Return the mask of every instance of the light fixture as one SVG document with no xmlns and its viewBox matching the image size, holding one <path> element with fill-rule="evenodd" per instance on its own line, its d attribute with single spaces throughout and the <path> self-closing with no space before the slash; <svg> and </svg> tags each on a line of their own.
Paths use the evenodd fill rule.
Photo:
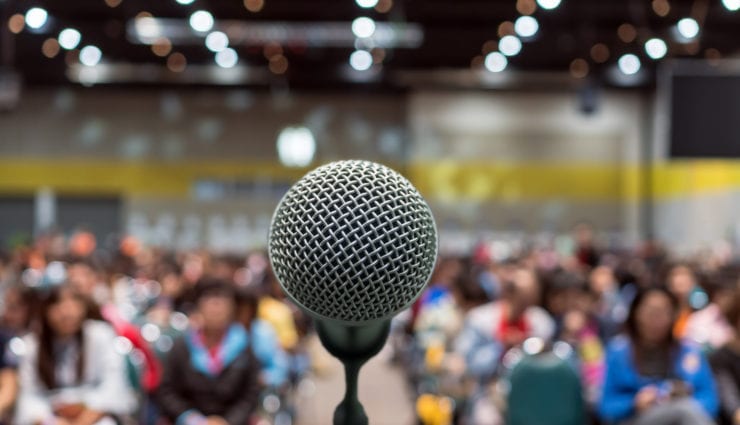
<svg viewBox="0 0 740 425">
<path fill-rule="evenodd" d="M 627 75 L 632 75 L 637 73 L 641 68 L 641 64 L 640 60 L 636 55 L 632 54 L 625 54 L 619 58 L 618 62 L 618 66 L 621 72 Z"/>
<path fill-rule="evenodd" d="M 192 29 L 198 32 L 205 32 L 210 31 L 213 27 L 214 23 L 214 19 L 212 15 L 207 11 L 203 10 L 199 10 L 190 15 L 189 22 Z"/>
<path fill-rule="evenodd" d="M 188 5 L 193 3 L 195 1 L 193 0 L 176 0 L 177 2 L 178 3 L 182 5 Z"/>
<path fill-rule="evenodd" d="M 492 52 L 485 56 L 484 65 L 488 71 L 496 73 L 501 72 L 507 68 L 508 62 L 507 58 L 499 52 Z"/>
<path fill-rule="evenodd" d="M 162 35 L 162 29 L 160 25 L 158 20 L 152 17 L 142 16 L 144 17 L 136 17 L 134 23 L 137 34 L 140 38 L 156 39 Z"/>
<path fill-rule="evenodd" d="M 310 129 L 304 126 L 299 126 L 295 127 L 285 127 L 279 134 L 277 140 L 277 149 L 280 162 L 284 165 L 290 167 L 304 167 L 310 164 L 314 157 L 316 149 L 316 142 L 313 134 Z"/>
<path fill-rule="evenodd" d="M 355 50 L 350 56 L 349 62 L 351 67 L 358 71 L 366 71 L 371 67 L 373 63 L 373 59 L 372 55 L 368 52 L 364 50 Z"/>
<path fill-rule="evenodd" d="M 677 24 L 677 28 L 680 35 L 687 39 L 692 39 L 697 36 L 700 30 L 699 24 L 695 19 L 691 18 L 682 18 Z"/>
<path fill-rule="evenodd" d="M 375 7 L 378 3 L 378 0 L 356 0 L 357 5 L 363 8 L 371 8 Z"/>
<path fill-rule="evenodd" d="M 45 25 L 48 19 L 48 14 L 46 10 L 39 7 L 35 7 L 28 10 L 25 15 L 25 22 L 30 28 L 35 29 L 39 29 Z"/>
<path fill-rule="evenodd" d="M 740 0 L 722 0 L 724 7 L 730 11 L 735 11 L 740 10 Z"/>
<path fill-rule="evenodd" d="M 525 38 L 534 36 L 538 32 L 539 27 L 538 21 L 534 17 L 530 16 L 521 16 L 516 20 L 514 25 L 515 31 L 518 35 Z"/>
<path fill-rule="evenodd" d="M 356 37 L 362 38 L 366 38 L 371 37 L 375 33 L 376 27 L 375 21 L 370 18 L 366 17 L 357 17 L 352 23 L 352 31 Z"/>
<path fill-rule="evenodd" d="M 100 49 L 93 45 L 89 45 L 82 48 L 79 55 L 79 59 L 82 64 L 86 66 L 93 66 L 97 65 L 100 61 L 102 57 L 102 53 Z"/>
<path fill-rule="evenodd" d="M 81 40 L 81 35 L 79 31 L 75 29 L 70 28 L 66 28 L 59 33 L 58 38 L 59 45 L 63 48 L 67 50 L 71 50 L 77 47 Z"/>
<path fill-rule="evenodd" d="M 667 52 L 667 45 L 662 39 L 658 38 L 652 38 L 645 43 L 645 50 L 648 56 L 653 59 L 656 60 L 663 58 Z"/>
<path fill-rule="evenodd" d="M 501 38 L 499 42 L 499 51 L 503 54 L 507 56 L 515 56 L 521 51 L 522 45 L 521 41 L 516 36 L 508 35 Z"/>
<path fill-rule="evenodd" d="M 215 60 L 218 66 L 225 68 L 231 68 L 235 66 L 238 62 L 238 54 L 234 49 L 226 48 L 216 53 Z"/>
<path fill-rule="evenodd" d="M 560 5 L 561 1 L 562 0 L 537 0 L 537 4 L 544 9 L 549 10 L 555 9 L 556 8 Z"/>
<path fill-rule="evenodd" d="M 227 35 L 223 32 L 219 31 L 214 31 L 209 33 L 205 40 L 205 44 L 208 49 L 213 52 L 219 52 L 227 48 L 229 44 L 229 40 Z"/>
</svg>

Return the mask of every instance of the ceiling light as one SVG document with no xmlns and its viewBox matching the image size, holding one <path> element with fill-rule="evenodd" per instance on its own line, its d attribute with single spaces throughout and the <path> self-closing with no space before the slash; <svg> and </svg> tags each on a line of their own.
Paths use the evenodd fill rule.
<svg viewBox="0 0 740 425">
<path fill-rule="evenodd" d="M 193 3 L 195 1 L 193 0 L 176 0 L 177 2 L 178 3 L 182 5 L 188 5 Z"/>
<path fill-rule="evenodd" d="M 736 11 L 740 9 L 740 0 L 722 0 L 724 7 L 730 11 Z"/>
<path fill-rule="evenodd" d="M 678 31 L 681 35 L 687 39 L 691 39 L 697 36 L 700 30 L 699 24 L 695 19 L 691 18 L 683 18 L 677 23 L 677 27 Z"/>
<path fill-rule="evenodd" d="M 215 59 L 217 65 L 223 68 L 231 68 L 235 66 L 238 61 L 238 56 L 237 52 L 233 49 L 229 48 L 224 48 L 226 49 L 220 51 L 216 54 Z"/>
<path fill-rule="evenodd" d="M 79 59 L 82 64 L 86 66 L 93 66 L 97 65 L 100 61 L 102 57 L 102 53 L 100 49 L 93 45 L 89 45 L 82 48 L 79 55 Z"/>
<path fill-rule="evenodd" d="M 665 42 L 661 39 L 657 38 L 652 38 L 645 43 L 645 50 L 649 57 L 656 60 L 662 58 L 666 55 L 667 51 L 667 46 Z"/>
<path fill-rule="evenodd" d="M 537 32 L 539 28 L 538 21 L 534 17 L 530 16 L 521 16 L 516 20 L 514 25 L 515 31 L 518 35 L 525 38 L 534 36 Z"/>
<path fill-rule="evenodd" d="M 357 17 L 352 23 L 352 31 L 356 37 L 363 38 L 371 37 L 375 32 L 376 26 L 375 21 L 370 18 L 366 17 Z"/>
<path fill-rule="evenodd" d="M 556 8 L 560 5 L 561 1 L 562 0 L 537 0 L 538 5 L 544 9 L 549 10 L 555 9 Z"/>
<path fill-rule="evenodd" d="M 378 0 L 356 0 L 357 5 L 363 8 L 371 8 L 375 7 L 378 3 Z"/>
<path fill-rule="evenodd" d="M 229 40 L 227 35 L 223 32 L 219 31 L 215 31 L 210 33 L 209 33 L 205 40 L 205 44 L 208 49 L 213 52 L 219 52 L 227 48 L 229 44 Z"/>
<path fill-rule="evenodd" d="M 279 159 L 283 165 L 291 167 L 304 167 L 310 164 L 314 157 L 316 150 L 316 141 L 310 129 L 304 126 L 286 127 L 279 133 L 277 141 L 277 148 Z"/>
<path fill-rule="evenodd" d="M 619 58 L 618 62 L 618 66 L 621 72 L 627 75 L 631 75 L 635 74 L 640 71 L 641 65 L 640 59 L 636 55 L 632 54 L 625 54 Z"/>
<path fill-rule="evenodd" d="M 189 23 L 192 29 L 198 32 L 205 32 L 210 31 L 213 27 L 214 23 L 214 19 L 212 15 L 208 12 L 203 10 L 198 10 L 191 15 L 189 19 Z"/>
<path fill-rule="evenodd" d="M 515 56 L 521 51 L 522 45 L 521 41 L 515 36 L 509 35 L 503 37 L 499 42 L 499 51 L 503 54 L 507 56 Z"/>
<path fill-rule="evenodd" d="M 67 50 L 71 50 L 77 47 L 81 40 L 81 36 L 80 32 L 75 29 L 70 28 L 66 28 L 59 33 L 58 37 L 58 41 L 61 47 Z"/>
<path fill-rule="evenodd" d="M 368 52 L 364 50 L 357 50 L 351 54 L 349 61 L 352 68 L 358 71 L 364 71 L 369 69 L 373 65 L 373 60 L 372 55 Z"/>
<path fill-rule="evenodd" d="M 46 10 L 38 7 L 35 7 L 28 10 L 25 15 L 25 22 L 30 28 L 35 29 L 39 29 L 45 25 L 48 18 L 48 14 Z"/>
<path fill-rule="evenodd" d="M 497 73 L 503 71 L 507 67 L 508 63 L 507 57 L 499 52 L 493 52 L 488 54 L 485 58 L 484 65 L 488 71 Z"/>
</svg>

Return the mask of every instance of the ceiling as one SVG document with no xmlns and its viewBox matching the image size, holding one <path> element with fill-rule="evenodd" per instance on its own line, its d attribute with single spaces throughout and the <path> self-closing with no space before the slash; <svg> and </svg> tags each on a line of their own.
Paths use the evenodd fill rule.
<svg viewBox="0 0 740 425">
<path fill-rule="evenodd" d="M 244 5 L 259 6 L 260 0 L 197 0 L 186 6 L 172 0 L 76 0 L 72 1 L 32 0 L 0 0 L 4 10 L 2 55 L 5 65 L 16 70 L 28 85 L 63 84 L 78 80 L 81 66 L 77 64 L 77 53 L 63 50 L 49 58 L 42 54 L 42 46 L 47 38 L 56 38 L 62 28 L 77 28 L 83 36 L 79 47 L 93 43 L 103 52 L 102 66 L 92 82 L 100 84 L 224 84 L 254 86 L 286 85 L 291 87 L 324 88 L 366 85 L 395 88 L 407 86 L 437 73 L 448 78 L 450 72 L 484 77 L 483 54 L 496 49 L 500 23 L 514 20 L 536 4 L 531 0 L 395 0 L 387 12 L 361 8 L 352 0 L 265 0 L 262 9 L 252 13 Z M 561 73 L 570 80 L 569 70 L 579 76 L 610 83 L 607 74 L 622 54 L 633 53 L 640 57 L 646 76 L 640 84 L 650 86 L 655 62 L 646 55 L 643 45 L 651 37 L 662 37 L 668 44 L 668 57 L 733 57 L 740 51 L 740 11 L 731 12 L 718 0 L 564 0 L 553 10 L 536 9 L 532 14 L 539 22 L 539 33 L 525 42 L 519 54 L 509 58 L 507 73 Z M 196 10 L 208 10 L 215 18 L 217 27 L 233 29 L 266 23 L 267 40 L 273 34 L 278 40 L 286 40 L 279 31 L 268 31 L 285 23 L 307 33 L 321 27 L 324 22 L 340 23 L 348 32 L 352 21 L 359 16 L 369 16 L 379 23 L 406 24 L 423 32 L 419 46 L 384 48 L 382 62 L 379 49 L 373 53 L 380 63 L 369 71 L 359 72 L 349 69 L 348 62 L 354 43 L 338 32 L 326 36 L 345 40 L 330 46 L 293 40 L 265 50 L 263 43 L 247 37 L 231 45 L 239 55 L 239 65 L 226 76 L 215 72 L 214 54 L 203 45 L 203 34 L 190 35 L 194 42 L 172 42 L 172 51 L 183 54 L 188 64 L 181 73 L 167 69 L 168 56 L 156 56 L 150 45 L 138 43 L 133 19 L 145 11 L 155 18 L 174 18 L 181 21 L 166 21 L 188 30 L 188 17 Z M 7 31 L 9 17 L 35 6 L 48 10 L 49 20 L 39 31 L 32 31 L 27 27 L 17 34 Z M 674 35 L 676 22 L 691 15 L 700 23 L 702 30 L 693 42 L 678 42 Z M 599 64 L 591 55 L 592 46 L 604 43 L 610 52 L 605 62 Z M 271 71 L 267 57 L 281 52 L 286 61 Z M 667 4 L 670 9 L 664 17 L 656 13 Z M 633 25 L 636 31 L 632 35 L 629 27 L 619 27 L 626 23 Z M 391 0 L 381 0 L 381 6 L 389 6 Z"/>
</svg>

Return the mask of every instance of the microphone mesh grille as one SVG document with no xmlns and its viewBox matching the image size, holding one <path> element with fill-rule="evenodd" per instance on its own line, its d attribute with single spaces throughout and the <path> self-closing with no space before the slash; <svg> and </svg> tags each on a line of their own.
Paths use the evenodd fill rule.
<svg viewBox="0 0 740 425">
<path fill-rule="evenodd" d="M 436 260 L 437 234 L 430 208 L 414 187 L 401 175 L 382 165 L 365 161 L 339 161 L 319 167 L 302 178 L 288 191 L 275 211 L 270 229 L 269 256 L 276 275 L 281 285 L 291 298 L 316 315 L 345 322 L 365 322 L 389 317 L 406 307 L 416 298 L 428 281 Z"/>
</svg>

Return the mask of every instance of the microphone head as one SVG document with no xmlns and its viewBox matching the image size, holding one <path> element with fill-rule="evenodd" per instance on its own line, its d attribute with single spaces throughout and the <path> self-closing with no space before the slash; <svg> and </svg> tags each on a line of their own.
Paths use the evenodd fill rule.
<svg viewBox="0 0 740 425">
<path fill-rule="evenodd" d="M 430 208 L 412 184 L 398 173 L 383 165 L 366 161 L 339 161 L 322 166 L 310 172 L 289 189 L 276 209 L 271 223 L 268 246 L 270 260 L 276 276 L 287 295 L 300 306 L 316 317 L 356 325 L 389 318 L 414 302 L 430 278 L 437 257 L 437 232 Z"/>
</svg>

